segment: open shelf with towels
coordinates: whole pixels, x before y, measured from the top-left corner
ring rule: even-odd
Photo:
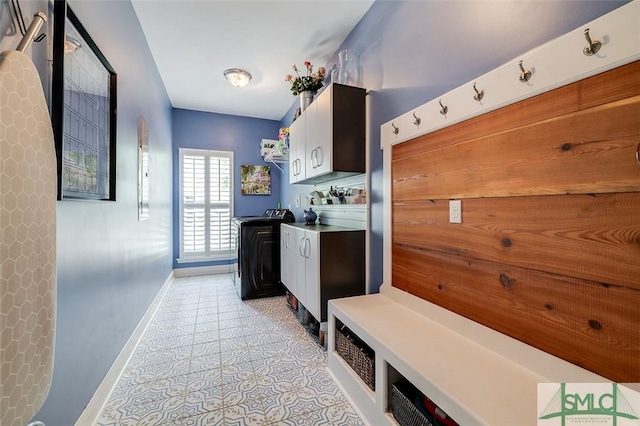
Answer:
[[[265,162],[271,162],[282,172],[283,172],[282,168],[277,163],[287,163],[289,160],[289,147],[286,139],[271,140],[267,139],[262,139],[260,146],[260,153]]]
[[[262,139],[261,144],[260,153],[264,160],[269,162],[276,163],[284,163],[288,162],[289,156],[289,149],[285,141],[281,139],[277,140]]]

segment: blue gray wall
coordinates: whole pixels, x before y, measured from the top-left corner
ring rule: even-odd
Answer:
[[[360,73],[363,85],[369,92],[370,104],[370,168],[372,180],[370,191],[371,202],[370,291],[377,292],[382,282],[382,230],[383,226],[382,155],[380,148],[380,125],[461,85],[505,63],[523,53],[562,35],[622,5],[628,1],[383,1],[377,0],[338,50],[349,48],[360,52]],[[296,192],[307,194],[312,187],[297,188],[283,180],[282,196],[284,204],[293,204]],[[297,103],[281,120],[283,126],[290,125]],[[337,53],[324,66],[329,69],[338,62]]]
[[[234,216],[260,215],[268,208],[276,208],[280,198],[282,172],[273,163],[265,163],[260,154],[260,143],[262,139],[278,139],[279,127],[278,121],[179,109],[173,109],[173,184],[174,214],[173,230],[175,236],[173,248],[174,260],[174,268],[178,268],[227,264],[229,261],[186,263],[178,264],[175,260],[179,255],[179,163],[178,148],[185,148],[234,151]],[[270,196],[241,195],[240,165],[271,165],[272,192]]]
[[[118,74],[117,167],[117,202],[60,201],[57,205],[57,277],[58,295],[55,361],[52,388],[43,407],[36,417],[50,426],[69,426],[74,424],[172,270],[172,221],[171,106],[130,2],[120,1],[71,1],[70,5]],[[137,215],[137,122],[141,114],[147,118],[149,125],[150,165],[150,219],[139,223]],[[46,63],[50,55],[46,45],[53,40],[50,30],[45,42],[34,45],[31,54],[40,71],[46,89],[50,83]],[[44,11],[49,17],[48,24],[51,29],[53,22],[47,1],[22,1],[21,5],[28,24],[36,11]],[[2,36],[2,48],[15,48],[20,37]],[[6,13],[6,0],[1,0],[0,5]]]

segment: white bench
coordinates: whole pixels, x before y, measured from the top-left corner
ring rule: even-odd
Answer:
[[[329,302],[329,370],[351,403],[362,418],[371,425],[396,425],[389,409],[391,384],[404,377],[461,425],[521,426],[536,425],[540,410],[537,403],[537,383],[609,382],[609,380],[440,307],[393,288],[387,288],[384,293],[333,300]],[[335,329],[336,319],[344,324],[375,351],[375,391],[371,390],[335,351]]]

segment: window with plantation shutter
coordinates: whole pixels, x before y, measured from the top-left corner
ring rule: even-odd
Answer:
[[[230,238],[232,210],[233,203],[232,196],[233,192],[232,181],[233,152],[184,149],[180,149],[180,256],[178,260],[182,262],[227,259],[231,257],[232,248]]]

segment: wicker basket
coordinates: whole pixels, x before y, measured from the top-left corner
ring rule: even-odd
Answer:
[[[338,353],[345,361],[372,390],[375,390],[375,355],[372,349],[363,342],[347,328],[343,326],[341,327],[336,327],[335,342],[335,348]]]
[[[418,391],[406,381],[402,381],[397,383],[392,384],[391,391],[391,411],[397,422],[400,426],[437,426],[437,424],[418,409],[414,403]]]
[[[291,310],[297,312],[298,308],[298,301],[296,297],[291,293],[288,291],[286,291],[286,301]]]

